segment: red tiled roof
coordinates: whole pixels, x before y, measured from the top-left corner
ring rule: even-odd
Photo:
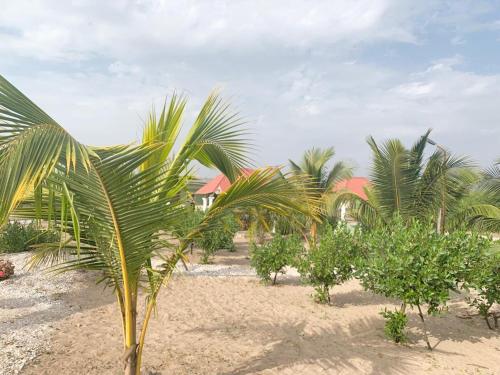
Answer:
[[[337,183],[333,189],[335,191],[346,190],[351,192],[357,195],[364,200],[368,199],[364,189],[369,183],[368,179],[364,177],[351,177],[353,178],[343,180]]]
[[[231,185],[229,180],[224,174],[220,174],[215,177],[195,192],[194,194],[197,195],[211,194],[217,192],[219,189],[219,192],[225,192]],[[254,172],[254,169],[247,168],[243,168],[241,171],[243,175],[248,176]]]

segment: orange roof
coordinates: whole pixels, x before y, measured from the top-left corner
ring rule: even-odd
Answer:
[[[364,189],[369,183],[368,179],[364,177],[351,177],[353,178],[343,180],[337,183],[333,189],[335,191],[346,190],[353,193],[357,195],[364,200],[368,199]]]
[[[193,194],[200,195],[225,192],[231,185],[229,180],[224,174],[220,174],[215,177],[199,189]],[[242,168],[241,173],[246,176],[248,176],[254,172],[254,169],[246,168]]]

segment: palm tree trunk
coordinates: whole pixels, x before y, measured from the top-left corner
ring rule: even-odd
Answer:
[[[317,234],[317,226],[316,222],[314,222],[311,224],[310,233],[313,243],[315,243]]]
[[[125,352],[126,360],[124,372],[124,375],[136,375],[138,374],[137,369],[137,360],[136,347],[134,346],[132,347],[131,347]]]
[[[140,374],[140,369],[137,368],[137,313],[136,309],[137,303],[137,297],[136,293],[133,293],[131,304],[131,310],[128,315],[129,319],[126,320],[126,347],[124,355],[125,366],[124,373],[126,375],[135,375]]]
[[[136,375],[140,375],[140,368],[142,360],[142,356],[148,324],[151,317],[152,312],[156,303],[156,298],[157,294],[154,294],[148,304],[142,326],[138,344],[137,348],[136,361]]]

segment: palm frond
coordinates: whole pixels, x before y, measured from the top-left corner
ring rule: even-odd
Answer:
[[[26,194],[50,174],[63,157],[65,169],[74,168],[79,164],[85,169],[89,169],[89,157],[92,153],[88,148],[78,142],[48,115],[37,106],[3,77],[0,74],[0,176],[0,194],[2,198],[0,205],[0,224],[4,222],[22,198]]]

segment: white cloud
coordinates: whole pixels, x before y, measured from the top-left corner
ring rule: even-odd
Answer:
[[[114,62],[108,66],[108,71],[113,74],[120,75],[139,74],[143,71],[142,70],[139,66],[126,64],[120,61],[116,61]]]
[[[445,6],[439,1],[380,0],[198,1],[125,1],[99,2],[82,0],[70,2],[40,1],[29,2],[11,1],[3,5],[0,20],[0,68],[4,74],[80,139],[91,144],[125,143],[137,139],[142,121],[153,103],[158,103],[176,88],[191,98],[187,120],[193,118],[205,96],[213,87],[220,87],[247,119],[261,148],[258,161],[264,164],[279,164],[298,157],[307,147],[335,145],[340,158],[352,159],[364,167],[369,159],[369,151],[364,140],[369,133],[378,138],[401,137],[409,143],[429,127],[435,128],[435,138],[460,152],[472,154],[485,164],[498,156],[500,74],[477,73],[466,67],[467,57],[443,52],[445,58],[421,57],[417,68],[377,62],[373,55],[381,54],[383,43],[391,43],[391,51],[402,45],[415,48],[433,42],[429,25],[441,24],[450,28],[460,24],[445,40],[455,39],[455,46],[462,47],[465,29],[476,30],[495,21],[476,22],[475,15],[484,15],[485,9],[470,3],[458,8],[455,1]],[[363,53],[370,46],[372,55]]]
[[[329,44],[344,40],[371,40],[384,39],[413,42],[412,24],[407,21],[413,12],[401,13],[402,8],[393,0],[319,0],[313,3],[305,0],[259,1],[170,1],[120,1],[108,2],[80,1],[76,2],[45,1],[15,2],[3,3],[0,22],[5,28],[15,30],[15,33],[0,34],[0,52],[27,55],[43,60],[83,60],[99,55],[108,55],[119,60],[126,60],[131,54],[150,56],[158,49],[209,49],[214,51],[227,48],[235,49],[262,48],[269,46],[307,48],[319,44]]]

